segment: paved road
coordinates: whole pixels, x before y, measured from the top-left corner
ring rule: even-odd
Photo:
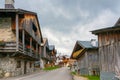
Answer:
[[[61,68],[56,70],[45,72],[41,72],[31,75],[18,78],[6,79],[3,80],[72,80],[72,77],[69,70],[68,69],[64,67],[65,68]]]

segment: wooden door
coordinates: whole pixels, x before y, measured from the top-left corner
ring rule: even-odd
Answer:
[[[28,73],[27,72],[27,61],[24,61],[24,74]]]

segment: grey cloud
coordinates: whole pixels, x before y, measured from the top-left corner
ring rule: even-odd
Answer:
[[[92,38],[97,38],[88,31],[109,26],[113,25],[118,18],[120,13],[120,4],[119,6],[120,0],[81,0],[21,0],[15,0],[15,6],[16,8],[20,8],[37,12],[41,26],[43,36],[48,37],[51,44],[55,44],[58,49],[63,51],[66,50],[65,53],[71,53],[71,49],[72,49],[76,40],[89,40]],[[4,4],[0,4],[0,7],[4,7]],[[5,0],[0,0],[0,3],[3,3],[4,1]]]

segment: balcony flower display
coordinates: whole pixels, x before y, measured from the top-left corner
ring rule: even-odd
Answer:
[[[5,41],[3,40],[0,41],[0,46],[3,47],[5,46]]]

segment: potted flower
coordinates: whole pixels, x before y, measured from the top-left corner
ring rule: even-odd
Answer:
[[[0,46],[4,47],[5,45],[5,43],[3,39],[1,42],[0,40]]]

